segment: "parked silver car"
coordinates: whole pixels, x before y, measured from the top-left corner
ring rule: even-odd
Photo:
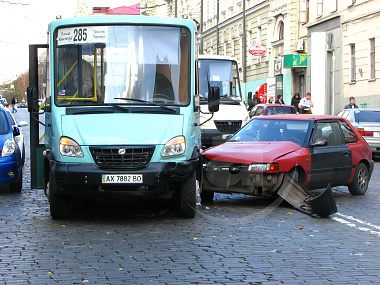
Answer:
[[[371,149],[373,154],[380,155],[380,109],[367,109],[355,108],[353,109],[347,109],[340,111],[337,115],[345,118],[350,121],[350,122],[359,132],[367,142]]]

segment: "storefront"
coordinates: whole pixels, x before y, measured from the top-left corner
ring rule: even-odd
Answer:
[[[301,98],[304,97],[307,92],[306,89],[306,80],[305,80],[307,64],[308,55],[306,54],[285,54],[283,60],[283,68],[290,69],[291,69],[292,84],[293,94],[298,92],[300,94]]]

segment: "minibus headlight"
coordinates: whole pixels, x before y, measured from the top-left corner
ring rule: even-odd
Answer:
[[[161,156],[166,156],[179,155],[184,153],[186,149],[186,145],[185,138],[182,136],[178,136],[174,138],[173,138],[166,143],[161,152]]]
[[[80,146],[73,140],[67,137],[61,137],[60,142],[60,154],[64,156],[77,157],[83,157],[84,155],[82,150]]]

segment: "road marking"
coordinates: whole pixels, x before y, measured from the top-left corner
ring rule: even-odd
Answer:
[[[352,216],[344,215],[345,214],[336,213],[335,215],[341,216],[339,217],[331,217],[333,220],[346,225],[352,228],[355,228],[361,231],[368,232],[372,234],[376,235],[380,237],[380,226],[376,225],[370,223],[356,218]],[[357,224],[365,225],[365,227],[358,225]]]

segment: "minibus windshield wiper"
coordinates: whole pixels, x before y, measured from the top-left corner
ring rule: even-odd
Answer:
[[[116,97],[115,100],[119,100],[130,101],[144,103],[142,104],[153,106],[157,106],[163,109],[165,109],[171,112],[171,113],[175,113],[176,111],[171,108],[155,103],[148,101],[145,100],[132,98]]]

